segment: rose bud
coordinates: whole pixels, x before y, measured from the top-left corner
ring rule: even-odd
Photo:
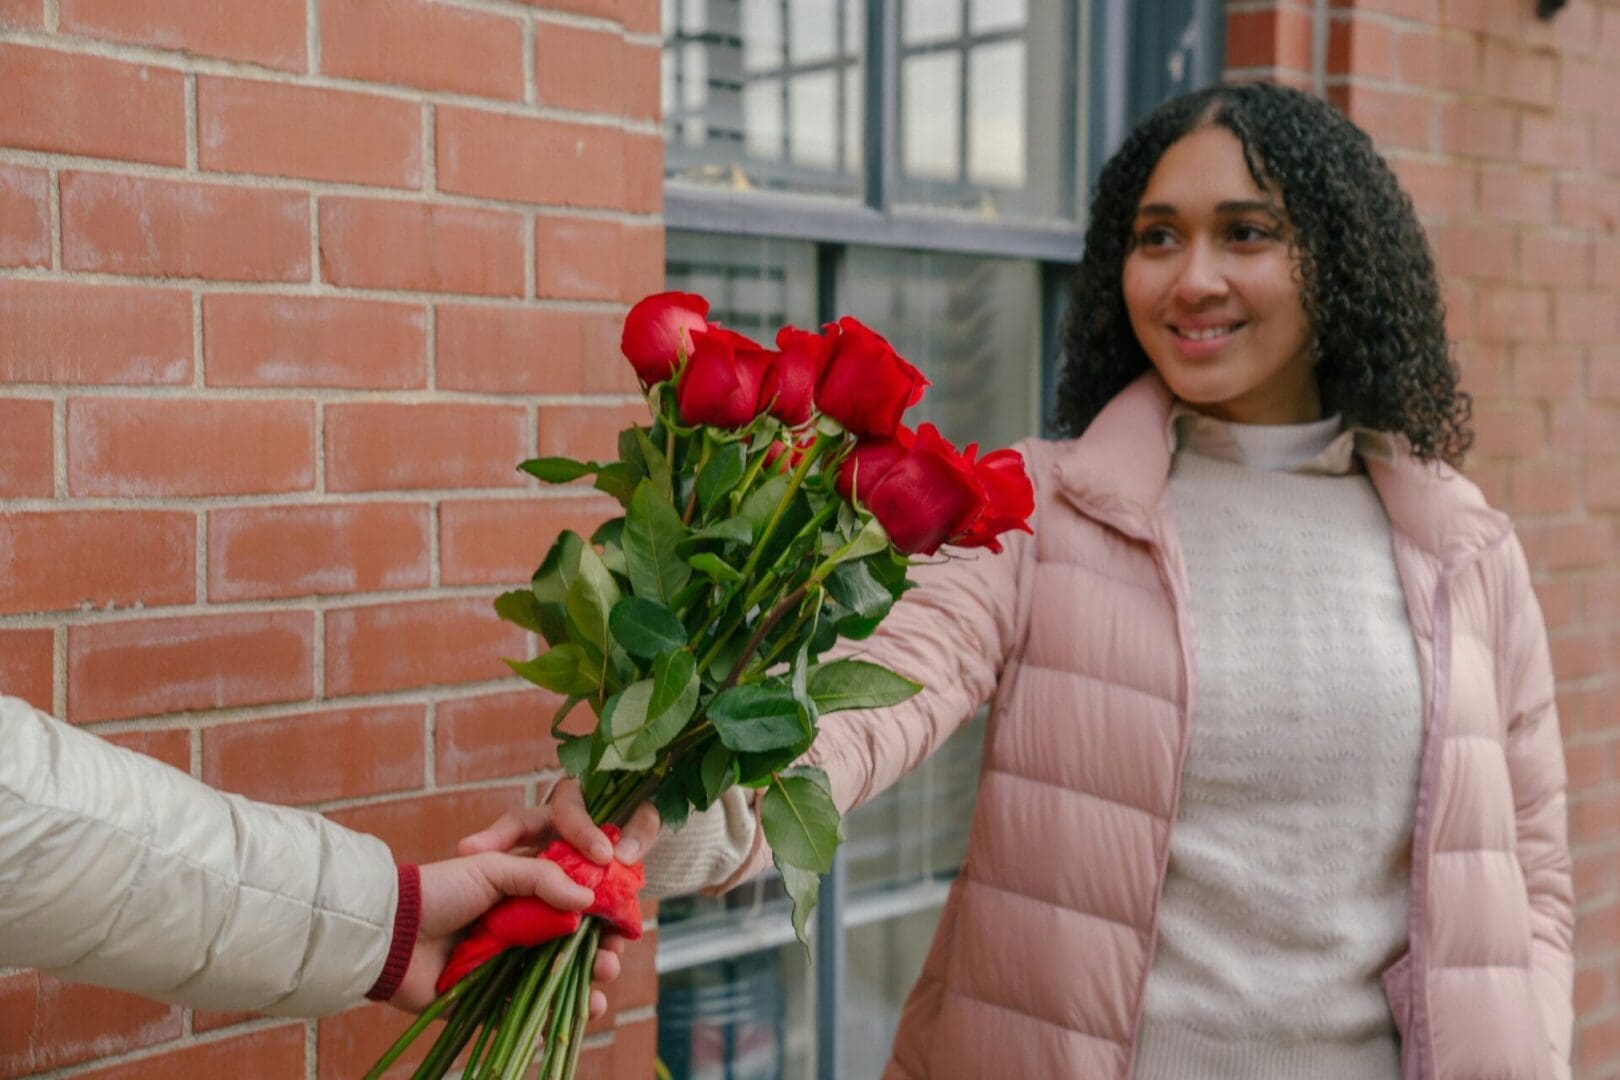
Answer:
[[[901,424],[892,437],[860,439],[840,466],[835,483],[836,489],[846,500],[855,501],[857,483],[861,493],[870,492],[893,464],[902,458],[915,439],[915,433]],[[865,498],[863,493],[858,500],[864,503]]]
[[[626,316],[621,339],[621,351],[635,369],[642,383],[650,385],[670,378],[682,350],[690,357],[692,349],[691,334],[705,329],[709,302],[700,295],[678,292],[666,292],[648,296],[637,302]]]
[[[764,376],[775,355],[741,334],[713,325],[706,330],[693,333],[692,353],[680,375],[677,391],[677,401],[682,420],[689,425],[705,424],[725,429],[740,429],[751,423],[759,413],[760,391]]]
[[[786,325],[777,333],[776,342],[779,353],[765,376],[761,398],[770,413],[791,427],[800,427],[811,419],[816,385],[828,358],[832,344],[832,338]]]
[[[916,367],[901,358],[883,337],[849,316],[837,323],[838,334],[816,389],[815,403],[822,413],[836,420],[856,436],[889,436],[895,431],[905,410],[920,400],[929,382]]]
[[[945,541],[966,531],[986,505],[986,494],[971,464],[946,441],[931,423],[920,426],[911,447],[885,471],[863,501],[884,527],[893,545],[903,553],[933,555]]]
[[[1003,548],[997,538],[1001,533],[1015,529],[1032,532],[1027,520],[1033,512],[1035,504],[1033,488],[1022,457],[1016,450],[1004,449],[990,453],[973,464],[975,474],[983,486],[987,501],[985,508],[964,535],[951,541],[955,545],[966,547],[985,547],[998,554]],[[971,446],[965,455],[971,462],[973,454]]]

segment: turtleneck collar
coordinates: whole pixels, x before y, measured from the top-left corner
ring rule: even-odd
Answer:
[[[1170,411],[1167,434],[1172,453],[1185,451],[1266,470],[1342,476],[1360,470],[1357,455],[1387,461],[1393,457],[1393,446],[1388,435],[1362,428],[1345,428],[1338,414],[1308,423],[1268,425],[1228,422],[1203,414],[1176,400]]]

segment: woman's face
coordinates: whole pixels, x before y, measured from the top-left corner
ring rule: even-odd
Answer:
[[[1297,259],[1290,253],[1288,225],[1279,200],[1256,185],[1245,164],[1241,143],[1228,128],[1214,126],[1194,131],[1173,144],[1159,160],[1142,195],[1133,227],[1134,243],[1124,263],[1123,291],[1132,327],[1149,359],[1175,395],[1200,411],[1228,420],[1261,424],[1296,423],[1319,419],[1322,410],[1314,372],[1313,331],[1302,303]]]

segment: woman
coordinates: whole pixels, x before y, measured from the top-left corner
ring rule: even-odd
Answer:
[[[1024,446],[1039,498],[1033,536],[1012,535],[1004,555],[929,565],[863,652],[927,686],[902,707],[827,717],[809,758],[827,770],[841,810],[868,799],[922,759],[988,699],[993,702],[968,853],[901,1021],[888,1077],[919,1077],[1567,1078],[1572,1021],[1571,890],[1561,747],[1543,623],[1512,528],[1454,468],[1469,443],[1467,395],[1457,390],[1433,263],[1411,205],[1366,135],[1321,101],[1278,86],[1219,87],[1168,102],[1136,129],[1101,174],[1074,291],[1057,419],[1072,439]],[[744,880],[770,861],[750,808],[735,796],[708,822],[653,851],[649,868],[698,855],[720,888]],[[564,833],[593,838],[570,787],[553,807]],[[519,816],[469,840],[468,849],[502,846],[528,831]],[[625,844],[646,844],[655,819],[647,812]]]

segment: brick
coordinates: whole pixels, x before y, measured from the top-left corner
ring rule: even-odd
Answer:
[[[628,45],[617,31],[601,31],[554,23],[541,23],[536,26],[535,63],[538,102],[543,105],[655,121],[660,109],[660,59],[657,47]]]
[[[60,0],[60,30],[67,33],[252,63],[288,71],[303,71],[307,69],[305,0],[258,0],[248,5],[224,5],[215,0]]]
[[[1597,171],[1610,175],[1620,174],[1620,120],[1598,118],[1593,121],[1592,148],[1594,162]]]
[[[0,0],[0,29],[42,29],[44,24],[43,0]]]
[[[1392,80],[1396,78],[1400,45],[1396,31],[1389,24],[1373,20],[1341,16],[1333,19],[1329,32],[1328,71],[1334,74],[1346,74]],[[1309,18],[1302,13],[1300,17],[1308,22]]]
[[[215,1012],[204,1010],[194,1010],[192,1024],[194,1032],[201,1033],[218,1030],[251,1020],[258,1019],[260,1014],[249,1012]]]
[[[445,585],[488,584],[515,586],[529,579],[559,534],[566,529],[587,537],[604,521],[623,512],[616,501],[593,495],[582,498],[548,497],[496,500],[447,500],[440,505],[440,553],[442,580]]]
[[[1614,554],[1612,531],[1607,521],[1590,519],[1547,526],[1546,535],[1546,563],[1549,569],[1565,569],[1578,566],[1600,566],[1609,562]],[[1599,671],[1607,660],[1606,653],[1599,661]]]
[[[1447,154],[1513,161],[1517,154],[1515,139],[1515,110],[1501,106],[1447,102],[1440,106],[1440,149]]]
[[[1515,233],[1509,229],[1477,224],[1451,224],[1428,229],[1428,235],[1442,269],[1447,275],[1485,280],[1515,278],[1514,251]]]
[[[1596,787],[1615,778],[1616,772],[1612,741],[1565,747],[1565,754],[1570,791],[1578,793],[1585,789]]]
[[[136,496],[187,496],[261,494],[312,490],[315,478],[315,411],[313,402],[93,398],[69,400],[67,416],[68,486],[73,495]]]
[[[580,394],[633,393],[638,390],[634,372],[618,351],[623,317],[602,313],[445,304],[437,308],[437,383],[443,389],[512,394]]]
[[[1522,42],[1488,38],[1483,41],[1480,56],[1480,88],[1492,96],[1535,107],[1551,107],[1555,102],[1557,83],[1557,58],[1554,52],[1525,49]]]
[[[63,264],[68,269],[120,274],[250,281],[306,281],[310,276],[309,199],[302,193],[68,171],[60,176]]]
[[[388,793],[419,787],[424,779],[426,708],[422,704],[400,705],[329,711],[218,726],[202,731],[202,779],[209,785],[263,801],[295,805]]]
[[[1554,444],[1557,449],[1575,454],[1620,455],[1620,410],[1610,409],[1573,403],[1561,403],[1554,406],[1551,427],[1554,437]]]
[[[328,813],[328,817],[347,827],[377,836],[387,843],[397,861],[405,862],[427,862],[454,856],[458,840],[491,823],[502,814],[523,805],[523,789],[518,785],[451,792],[437,795],[378,803]]]
[[[655,1019],[649,1018],[626,1024],[620,1024],[615,1028],[613,1044],[613,1071],[610,1075],[618,1077],[643,1075],[657,1056],[657,1025]]]
[[[1531,399],[1564,399],[1578,397],[1582,380],[1582,358],[1579,350],[1567,347],[1537,346],[1533,350],[1523,351],[1512,361],[1512,397]]]
[[[1620,1056],[1620,1016],[1609,1016],[1577,1027],[1574,1038],[1573,1062],[1577,1077],[1600,1076],[1605,1072],[1612,1074],[1613,1065]]]
[[[1558,13],[1553,25],[1556,44],[1560,51],[1582,53],[1593,52],[1600,40],[1599,13],[1594,6],[1582,3],[1565,5]]]
[[[1560,680],[1574,680],[1602,674],[1607,665],[1610,646],[1607,636],[1577,634],[1555,637],[1550,642],[1551,660],[1556,677]]]
[[[54,711],[54,631],[48,628],[0,631],[0,693],[25,700],[36,708],[49,713]]]
[[[1519,253],[1517,275],[1521,281],[1563,287],[1581,287],[1593,281],[1591,272],[1593,244],[1588,240],[1569,238],[1539,231],[1528,231],[1519,236]]]
[[[517,19],[417,0],[324,0],[320,7],[321,69],[328,75],[514,100],[523,98],[522,28]]]
[[[364,1075],[412,1022],[412,1016],[382,1004],[372,1004],[319,1020],[317,1039],[318,1080],[347,1080]],[[441,1029],[436,1026],[412,1044],[383,1075],[384,1080],[407,1080],[426,1055],[434,1037]],[[456,1061],[465,1061],[467,1050]]]
[[[613,300],[621,298],[623,286],[622,226],[612,221],[539,215],[535,221],[536,295],[551,298]]]
[[[1574,1002],[1577,1017],[1606,1009],[1613,1004],[1617,996],[1613,991],[1609,972],[1601,968],[1588,968],[1575,971]]]
[[[359,504],[273,507],[239,507],[213,511],[208,516],[208,590],[211,601],[270,599],[426,587],[430,584],[430,511],[425,504],[366,503]]]
[[[1507,344],[1498,342],[1473,341],[1458,347],[1458,358],[1465,386],[1476,399],[1509,396],[1510,379],[1509,375],[1511,348]]]
[[[1432,85],[1439,89],[1471,94],[1477,88],[1479,80],[1478,74],[1480,49],[1477,38],[1471,36],[1448,36],[1439,40],[1439,67],[1432,80],[1423,80],[1422,85]]]
[[[49,400],[0,399],[0,499],[50,497],[54,487],[54,430],[53,407]]]
[[[234,1080],[280,1080],[304,1074],[305,1030],[302,1022],[263,1029],[240,1036],[200,1044],[170,1053],[122,1063],[105,1069],[78,1074],[76,1080],[172,1080],[176,1077],[230,1077]]]
[[[1620,837],[1620,792],[1613,792],[1603,795],[1588,795],[1573,804],[1570,809],[1570,821],[1571,841],[1575,844],[1585,844]]]
[[[633,213],[652,214],[661,212],[663,205],[664,176],[663,139],[661,135],[641,135],[626,131],[624,138],[624,168],[625,182],[624,209]]]
[[[0,164],[0,266],[48,266],[51,259],[49,227],[49,177],[45,170]]]
[[[1525,163],[1572,170],[1586,170],[1591,164],[1591,139],[1592,125],[1589,120],[1544,116],[1526,112],[1521,118],[1520,144],[1521,158]]]
[[[1594,343],[1620,338],[1620,309],[1616,309],[1614,296],[1605,292],[1580,292],[1560,290],[1554,292],[1554,335],[1559,341]]]
[[[514,692],[443,701],[436,706],[435,737],[436,782],[445,785],[524,775],[558,768],[556,742],[549,733],[554,712],[562,702],[561,697],[536,687]]]
[[[1444,49],[1443,40],[1430,30],[1426,28],[1409,32],[1396,32],[1394,45],[1396,68],[1395,78],[1409,85],[1419,87],[1438,87],[1444,70],[1442,56]]]
[[[1540,463],[1514,465],[1510,474],[1512,508],[1515,514],[1551,514],[1572,512],[1578,508],[1577,472],[1572,466]]]
[[[518,297],[525,289],[523,221],[517,214],[466,207],[335,197],[320,200],[320,251],[322,279],[338,285]]]
[[[1417,212],[1422,216],[1453,215],[1462,216],[1474,212],[1477,168],[1462,162],[1426,160],[1396,155],[1389,160],[1402,189],[1412,196]]]
[[[1402,19],[1426,23],[1435,23],[1439,21],[1439,0],[1332,0],[1332,8],[1353,8],[1358,11],[1390,15]]]
[[[191,731],[183,729],[143,730],[103,735],[106,741],[152,758],[182,772],[190,774],[191,746]]]
[[[1592,282],[1598,286],[1613,289],[1620,289],[1620,241],[1600,240],[1592,246]]]
[[[427,385],[427,312],[421,305],[324,297],[267,296],[254,294],[211,294],[203,296],[204,381],[211,386],[273,386],[396,389],[420,388]]]
[[[621,234],[621,273],[623,285],[622,298],[632,301],[663,290],[665,267],[665,230],[661,227],[626,227]]]
[[[611,460],[617,457],[617,436],[620,431],[632,425],[648,425],[652,420],[645,401],[637,400],[632,402],[610,405],[541,406],[539,411],[538,452],[540,456],[564,456],[593,460]]]
[[[1445,23],[1487,34],[1518,39],[1523,43],[1551,42],[1551,30],[1538,23],[1528,8],[1521,9],[1513,5],[1503,5],[1493,0],[1441,0],[1441,18]]]
[[[1579,584],[1573,580],[1566,579],[1558,581],[1543,580],[1536,583],[1535,592],[1542,605],[1545,620],[1549,630],[1566,628],[1575,624],[1580,590]]]
[[[1478,437],[1475,453],[1490,456],[1515,457],[1531,456],[1543,449],[1546,439],[1546,424],[1540,409],[1508,408],[1487,404],[1474,409],[1474,423]]]
[[[1594,398],[1620,399],[1620,345],[1593,349],[1590,354],[1591,359],[1588,371],[1588,392]]]
[[[199,165],[204,169],[402,187],[420,187],[422,179],[422,108],[415,103],[361,93],[199,75],[197,93]]]
[[[1478,310],[1479,330],[1485,337],[1503,340],[1543,340],[1549,335],[1551,326],[1551,301],[1547,293],[1537,290],[1501,287],[1481,288],[1478,293]]]
[[[1307,72],[1311,69],[1312,20],[1309,13],[1290,7],[1276,7],[1265,10],[1249,12],[1233,12],[1227,16],[1225,66],[1230,69],[1275,67]]]
[[[1452,340],[1468,340],[1476,335],[1479,302],[1471,285],[1463,281],[1442,279],[1441,284],[1445,321],[1448,338]]]
[[[1479,193],[1481,213],[1496,219],[1530,225],[1542,225],[1552,222],[1554,215],[1554,184],[1546,176],[1515,170],[1488,169],[1481,172]]]
[[[0,280],[0,325],[5,327],[5,348],[0,350],[0,381],[12,383],[75,384],[184,384],[192,380],[192,307],[190,295],[180,290],[38,281]]]
[[[617,128],[514,116],[446,106],[437,109],[437,175],[439,190],[491,198],[547,204],[620,209],[626,206],[627,164],[625,135]]]
[[[427,686],[492,680],[511,675],[502,658],[527,658],[530,654],[527,632],[497,619],[489,597],[481,596],[336,609],[326,612],[326,691],[333,695],[373,693]]]
[[[1436,103],[1426,95],[1394,92],[1361,85],[1330,87],[1329,100],[1380,143],[1388,146],[1424,150],[1429,149]]]
[[[1615,70],[1607,61],[1590,61],[1574,57],[1568,57],[1563,60],[1560,70],[1558,105],[1561,111],[1570,114],[1586,114],[1595,113],[1608,116],[1620,115],[1620,101],[1615,100],[1620,93],[1620,70]]]
[[[0,613],[192,603],[196,598],[195,567],[195,516],[189,512],[115,511],[56,511],[0,515],[0,551],[5,553],[6,573],[0,577]]]
[[[515,406],[443,404],[343,403],[326,407],[327,489],[333,491],[513,487],[524,483],[515,466],[527,455],[527,409]]]
[[[68,719],[82,723],[176,712],[304,700],[313,694],[313,614],[297,610],[125,621],[69,627],[68,635]]]
[[[1581,463],[1585,474],[1585,491],[1589,507],[1593,509],[1620,510],[1620,458],[1590,458]],[[1613,616],[1620,619],[1620,609],[1616,609]],[[1620,598],[1620,588],[1615,592]]]
[[[1564,181],[1557,184],[1558,223],[1568,227],[1607,233],[1620,232],[1620,188],[1612,184],[1575,181]]]
[[[184,78],[178,71],[11,44],[0,44],[0,84],[8,88],[0,103],[0,146],[178,166],[184,165],[186,152]]]
[[[32,970],[0,978],[0,1014],[8,1019],[0,1028],[0,1076],[25,1076],[174,1040],[183,1034],[181,1008],[102,988],[69,984]]]

